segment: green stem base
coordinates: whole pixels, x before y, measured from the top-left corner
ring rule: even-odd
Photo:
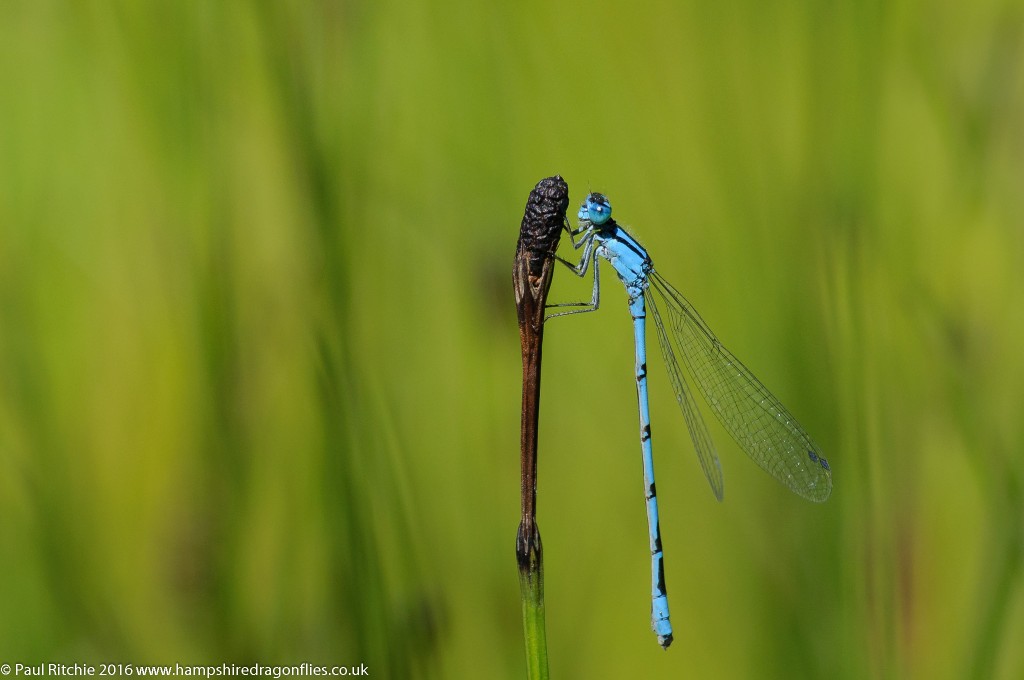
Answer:
[[[549,676],[546,637],[543,579],[542,548],[539,530],[534,523],[527,532],[521,523],[517,537],[517,558],[519,567],[524,631],[528,669],[528,679],[533,680],[547,680]]]

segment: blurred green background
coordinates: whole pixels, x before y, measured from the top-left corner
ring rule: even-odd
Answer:
[[[712,422],[726,474],[726,501],[718,505],[702,477],[662,368],[652,368],[652,403],[666,561],[677,642],[663,653],[649,630],[648,569],[630,330],[623,292],[607,270],[602,312],[554,322],[547,327],[540,446],[539,518],[544,541],[552,677],[1024,678],[1023,483],[1024,467],[1024,7],[1021,2],[656,2],[647,4],[380,0],[376,2],[2,2],[0,17],[0,662],[368,664],[373,677],[524,677],[525,669],[513,542],[518,518],[520,362],[510,270],[525,197],[538,179],[560,172],[572,189],[572,212],[589,189],[607,192],[619,217],[650,249],[660,271],[691,299],[712,327],[814,434],[834,466],[835,493],[822,507],[801,500],[760,472]],[[582,299],[589,285],[559,272],[551,299]]]

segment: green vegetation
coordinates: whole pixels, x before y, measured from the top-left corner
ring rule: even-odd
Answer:
[[[725,504],[716,503],[698,467],[658,358],[651,361],[652,412],[674,646],[662,653],[649,629],[648,561],[628,315],[622,293],[608,277],[601,312],[546,325],[538,513],[545,544],[546,629],[552,677],[832,678],[1018,678],[1024,675],[1024,416],[1024,6],[1019,3],[654,3],[649,5],[441,2],[0,2],[0,603],[0,662],[367,664],[373,677],[522,678],[526,673],[514,544],[518,515],[520,356],[510,272],[524,200],[538,179],[559,172],[570,184],[573,210],[589,188],[603,191],[652,253],[659,270],[690,298],[711,326],[812,432],[833,464],[835,493],[822,507],[800,500],[760,472],[713,423],[726,475]],[[583,299],[588,286],[560,272],[551,300]]]

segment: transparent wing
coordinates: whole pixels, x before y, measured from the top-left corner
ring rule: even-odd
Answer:
[[[667,338],[661,338],[667,365],[673,365],[674,357],[669,361],[667,343],[676,347],[699,390],[724,427],[740,446],[758,465],[799,495],[816,502],[824,502],[830,494],[832,486],[830,467],[818,447],[790,413],[732,353],[722,345],[689,302],[657,273],[652,271],[649,276],[650,288],[656,291],[665,304],[670,332]],[[656,314],[660,334],[664,333]],[[654,297],[648,290],[646,297]]]
[[[701,466],[717,499],[721,502],[724,493],[723,478],[720,462],[703,418],[693,400],[691,392],[678,363],[655,300],[649,289],[645,294],[645,303],[648,310],[653,316],[663,357],[678,404],[683,414]]]

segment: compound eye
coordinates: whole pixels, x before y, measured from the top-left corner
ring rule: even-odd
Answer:
[[[590,221],[596,225],[601,225],[605,223],[610,219],[612,210],[610,204],[605,200],[600,200],[588,199],[587,204],[587,209]]]

